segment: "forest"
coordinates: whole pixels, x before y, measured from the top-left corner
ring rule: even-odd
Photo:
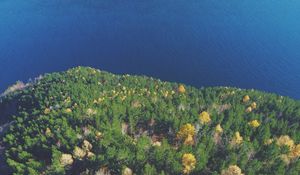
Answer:
[[[88,67],[76,67],[66,71],[46,74],[18,89],[11,90],[0,98],[0,125],[9,122],[9,126],[5,132],[0,135],[0,144],[4,149],[4,157],[8,170],[8,174],[21,175],[95,175],[180,175],[184,174],[197,175],[300,175],[300,101],[294,100],[290,98],[251,89],[243,89],[227,87],[215,87],[197,88],[183,84],[172,82],[167,82],[146,76],[124,75],[118,75]]]

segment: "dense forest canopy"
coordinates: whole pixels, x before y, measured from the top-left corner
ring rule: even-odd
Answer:
[[[52,175],[69,174],[77,174],[170,175],[189,174],[200,175],[213,174],[230,175],[283,174],[296,175],[300,174],[300,102],[289,98],[253,90],[244,90],[236,88],[221,87],[203,88],[199,89],[181,84],[165,82],[152,78],[143,76],[117,75],[87,67],[77,67],[64,72],[47,74],[28,84],[22,84],[22,89],[12,88],[0,99],[0,110],[1,124],[10,122],[9,128],[1,137],[1,144],[5,149],[5,159],[10,172],[17,175],[27,174],[31,175],[42,174]],[[7,114],[13,104],[14,108],[11,116]]]

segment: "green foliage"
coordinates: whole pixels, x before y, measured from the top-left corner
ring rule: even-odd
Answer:
[[[189,153],[195,155],[196,164],[191,174],[219,174],[230,165],[238,165],[244,174],[300,174],[299,158],[286,162],[282,160],[281,155],[290,153],[289,147],[279,147],[276,143],[264,144],[269,139],[275,139],[282,135],[289,135],[297,145],[300,141],[300,102],[273,94],[269,94],[253,90],[243,90],[235,88],[218,87],[197,89],[189,86],[185,87],[185,91],[178,91],[179,84],[160,81],[161,80],[140,76],[117,75],[84,67],[78,67],[65,72],[46,74],[40,79],[22,89],[8,95],[0,99],[0,110],[6,112],[5,105],[15,103],[18,109],[10,119],[13,123],[2,138],[6,151],[6,161],[14,174],[48,174],[52,175],[71,174],[82,172],[95,172],[105,168],[112,174],[121,174],[125,167],[130,168],[135,174],[156,175],[178,175],[183,173],[182,154]],[[186,144],[177,138],[177,133],[183,125],[188,123],[192,124],[197,129],[192,138],[194,143]],[[72,155],[75,147],[83,149],[82,158],[73,158],[69,165],[62,165],[61,158],[63,154]],[[204,124],[199,123],[199,114],[206,110],[210,115],[211,122]],[[234,145],[232,141],[236,132],[239,132],[243,139],[242,144]],[[261,123],[257,128],[253,128],[247,123],[252,120],[257,120]],[[258,107],[249,112],[245,112],[252,102],[256,102]],[[219,123],[224,132],[217,134],[215,128]],[[250,101],[242,102],[244,95],[250,95]],[[93,146],[87,150],[83,145],[87,141]]]

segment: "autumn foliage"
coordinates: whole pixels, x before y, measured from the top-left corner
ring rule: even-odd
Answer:
[[[46,74],[39,79],[21,88],[15,88],[6,95],[0,98],[0,115],[11,111],[5,107],[14,104],[17,111],[5,120],[11,122],[6,132],[1,135],[0,146],[5,148],[4,158],[11,174],[20,175],[64,175],[85,174],[128,175],[180,175],[184,174],[197,175],[233,175],[276,174],[296,175],[300,174],[300,164],[299,160],[300,152],[300,102],[289,98],[257,91],[226,87],[196,88],[182,84],[166,82],[145,76],[117,75],[87,67],[77,67],[64,72]]]

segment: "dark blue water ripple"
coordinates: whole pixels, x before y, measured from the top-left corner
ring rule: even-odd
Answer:
[[[0,5],[0,91],[4,90],[8,85],[18,80],[25,80],[45,72],[60,71],[78,65],[86,65],[117,73],[144,74],[160,78],[164,80],[182,82],[199,87],[204,86],[232,86],[244,88],[253,88],[288,96],[300,99],[300,1],[296,0],[283,1],[267,0],[258,1],[248,0],[192,0],[188,1],[178,0],[133,0],[127,2],[123,0],[54,0],[50,1],[32,0],[1,0]]]

